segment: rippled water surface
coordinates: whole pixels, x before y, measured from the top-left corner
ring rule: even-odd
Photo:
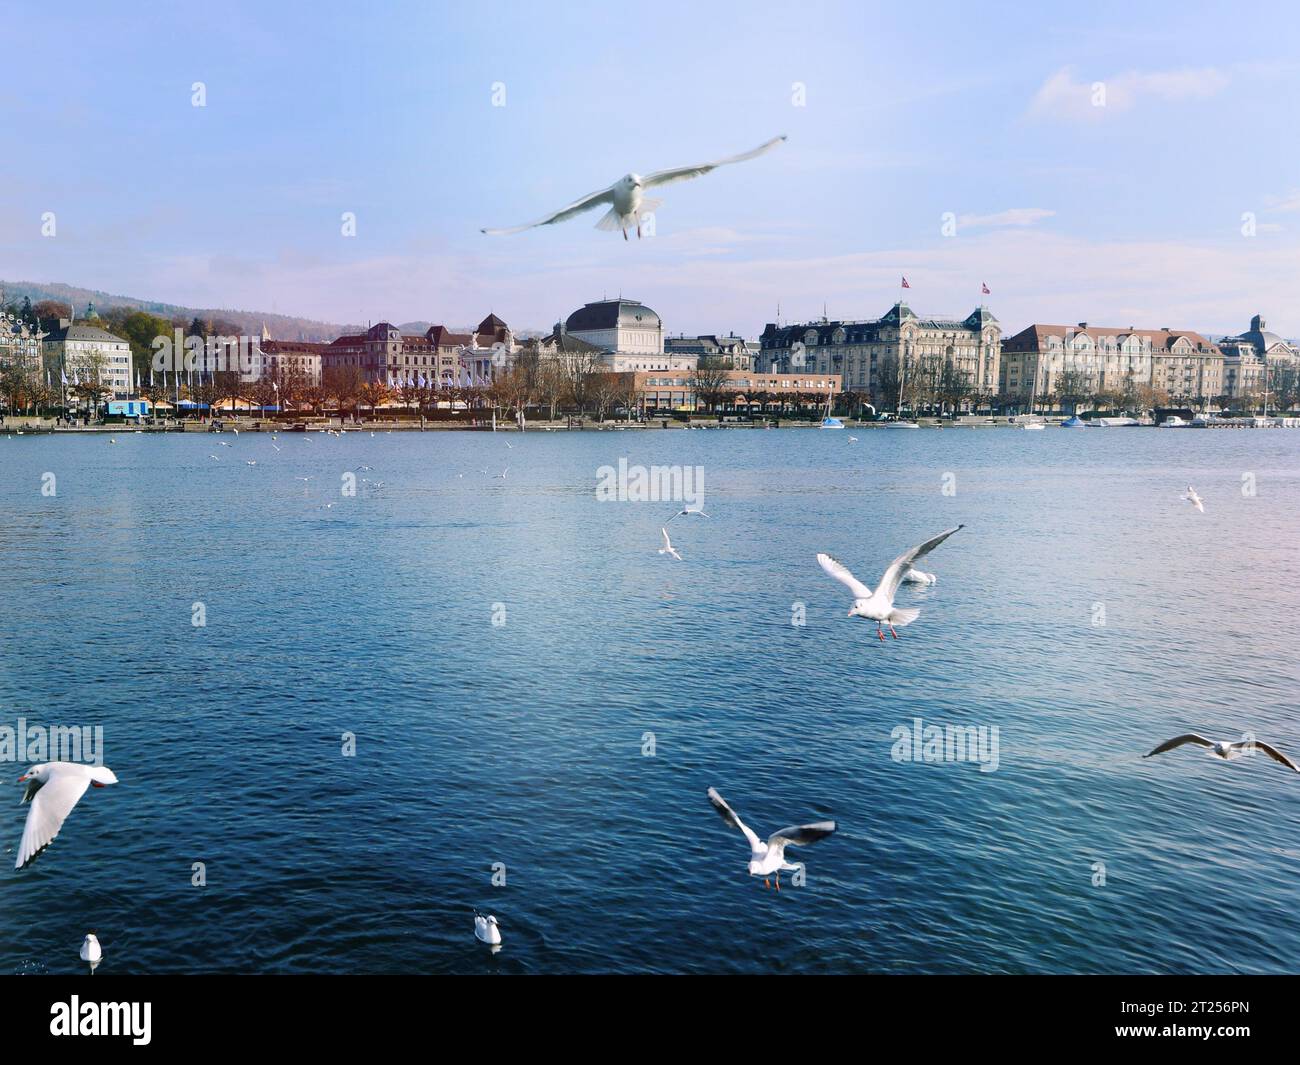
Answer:
[[[1248,731],[1299,756],[1300,431],[954,430],[802,431],[364,434],[240,436],[0,437],[0,723],[103,725],[106,760],[122,783],[86,794],[53,845],[25,871],[11,869],[24,818],[18,764],[5,766],[0,810],[0,964],[6,972],[73,971],[84,931],[97,928],[108,972],[1293,972],[1300,968],[1300,777],[1261,757],[1223,764],[1190,746],[1144,762],[1140,753],[1182,730],[1235,739]],[[883,645],[814,560],[832,552],[870,584],[900,550],[958,522],[967,525],[926,560],[940,583],[899,593],[921,618]],[[707,518],[681,518],[670,527],[682,564],[655,553],[671,504],[596,501],[596,469],[619,461],[704,467]],[[774,893],[746,875],[746,843],[706,803],[714,785],[762,835],[797,820],[835,818],[837,834],[792,855],[807,862],[807,884]],[[920,716],[926,723],[998,727],[999,767],[894,762],[890,731]],[[494,957],[473,940],[471,907],[499,915],[506,948]],[[386,483],[341,496],[343,471]],[[1178,499],[1190,482],[1207,501],[1203,516]],[[342,756],[342,733],[356,734],[356,757]],[[193,863],[205,862],[207,886],[192,886]],[[41,495],[44,473],[57,476],[57,496]]]

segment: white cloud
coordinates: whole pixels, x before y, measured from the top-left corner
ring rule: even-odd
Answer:
[[[1111,113],[1129,111],[1145,97],[1174,102],[1208,98],[1222,91],[1229,83],[1228,75],[1214,67],[1149,72],[1129,71],[1090,81],[1076,81],[1074,68],[1064,67],[1049,77],[1039,89],[1030,104],[1028,113],[1031,118],[1073,121],[1097,121]]]
[[[1037,222],[1055,215],[1056,211],[1039,208],[1014,208],[997,213],[985,215],[966,214],[958,218],[958,225],[965,228],[982,227],[1020,227],[1033,225]]]

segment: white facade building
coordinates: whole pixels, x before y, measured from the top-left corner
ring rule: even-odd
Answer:
[[[86,320],[77,322],[61,321],[59,327],[48,334],[43,343],[45,365],[50,369],[57,388],[60,373],[65,374],[70,384],[76,381],[84,384],[98,372],[102,384],[117,398],[130,398],[134,385],[131,350],[128,341],[106,331],[98,325],[99,319],[91,307]]]
[[[663,326],[658,314],[638,301],[621,298],[590,303],[568,316],[559,331],[602,350],[601,363],[604,369],[616,372],[631,372],[645,370],[693,370],[699,358],[693,354],[665,353]]]

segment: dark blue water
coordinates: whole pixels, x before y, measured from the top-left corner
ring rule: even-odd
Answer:
[[[1246,731],[1299,755],[1296,586],[1300,586],[1300,432],[946,430],[942,431],[792,431],[564,433],[484,434],[293,436],[240,435],[0,438],[0,723],[101,725],[118,786],[88,792],[52,846],[27,870],[11,869],[24,818],[18,764],[0,768],[10,797],[0,822],[0,964],[4,971],[74,971],[84,931],[97,928],[108,972],[1282,972],[1300,969],[1300,777],[1261,757],[1223,764],[1190,747],[1145,762],[1138,755],[1181,730],[1234,739]],[[813,558],[826,549],[871,583],[900,550],[959,521],[967,525],[926,560],[940,583],[899,593],[922,617],[883,645]],[[670,527],[684,563],[655,554],[670,504],[596,501],[597,467],[629,462],[704,466],[706,518],[682,518]],[[838,833],[791,856],[807,861],[807,885],[772,893],[746,875],[747,846],[704,799],[714,785],[763,836],[795,820],[835,818]],[[890,731],[918,716],[928,723],[999,727],[999,767],[894,762]],[[499,915],[506,948],[494,957],[472,939],[473,906]],[[341,473],[364,463],[385,487],[340,496]],[[1178,499],[1190,482],[1207,501],[1203,516]],[[57,497],[40,494],[42,473],[57,475]],[[205,862],[207,886],[192,886],[192,863]],[[341,754],[343,732],[356,734],[356,757]],[[793,603],[806,604],[806,626],[791,625]],[[191,625],[193,603],[205,604],[206,627]]]

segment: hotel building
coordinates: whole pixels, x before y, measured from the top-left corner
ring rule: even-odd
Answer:
[[[893,406],[897,395],[883,395],[883,367],[903,365],[906,377],[926,366],[952,364],[975,392],[991,398],[996,392],[1000,373],[1001,328],[996,318],[982,305],[964,319],[920,317],[901,300],[878,320],[827,320],[787,326],[768,323],[761,336],[756,368],[771,373],[807,371],[816,374],[841,374],[844,389],[869,393],[878,405]]]
[[[131,348],[128,341],[105,330],[93,305],[89,305],[84,320],[75,322],[64,320],[43,339],[44,364],[50,369],[55,385],[61,380],[59,374],[65,374],[69,382],[78,381],[84,384],[98,372],[101,384],[117,398],[129,398],[133,390],[133,374]]]
[[[1035,324],[1002,341],[1000,392],[1005,396],[1028,401],[1033,394],[1042,399],[1056,394],[1067,371],[1079,375],[1071,384],[1094,394],[1109,392],[1121,393],[1130,388],[1148,386],[1166,395],[1171,402],[1206,403],[1223,393],[1224,358],[1218,347],[1198,333],[1189,330],[1098,327],[1082,321],[1075,326]]]

